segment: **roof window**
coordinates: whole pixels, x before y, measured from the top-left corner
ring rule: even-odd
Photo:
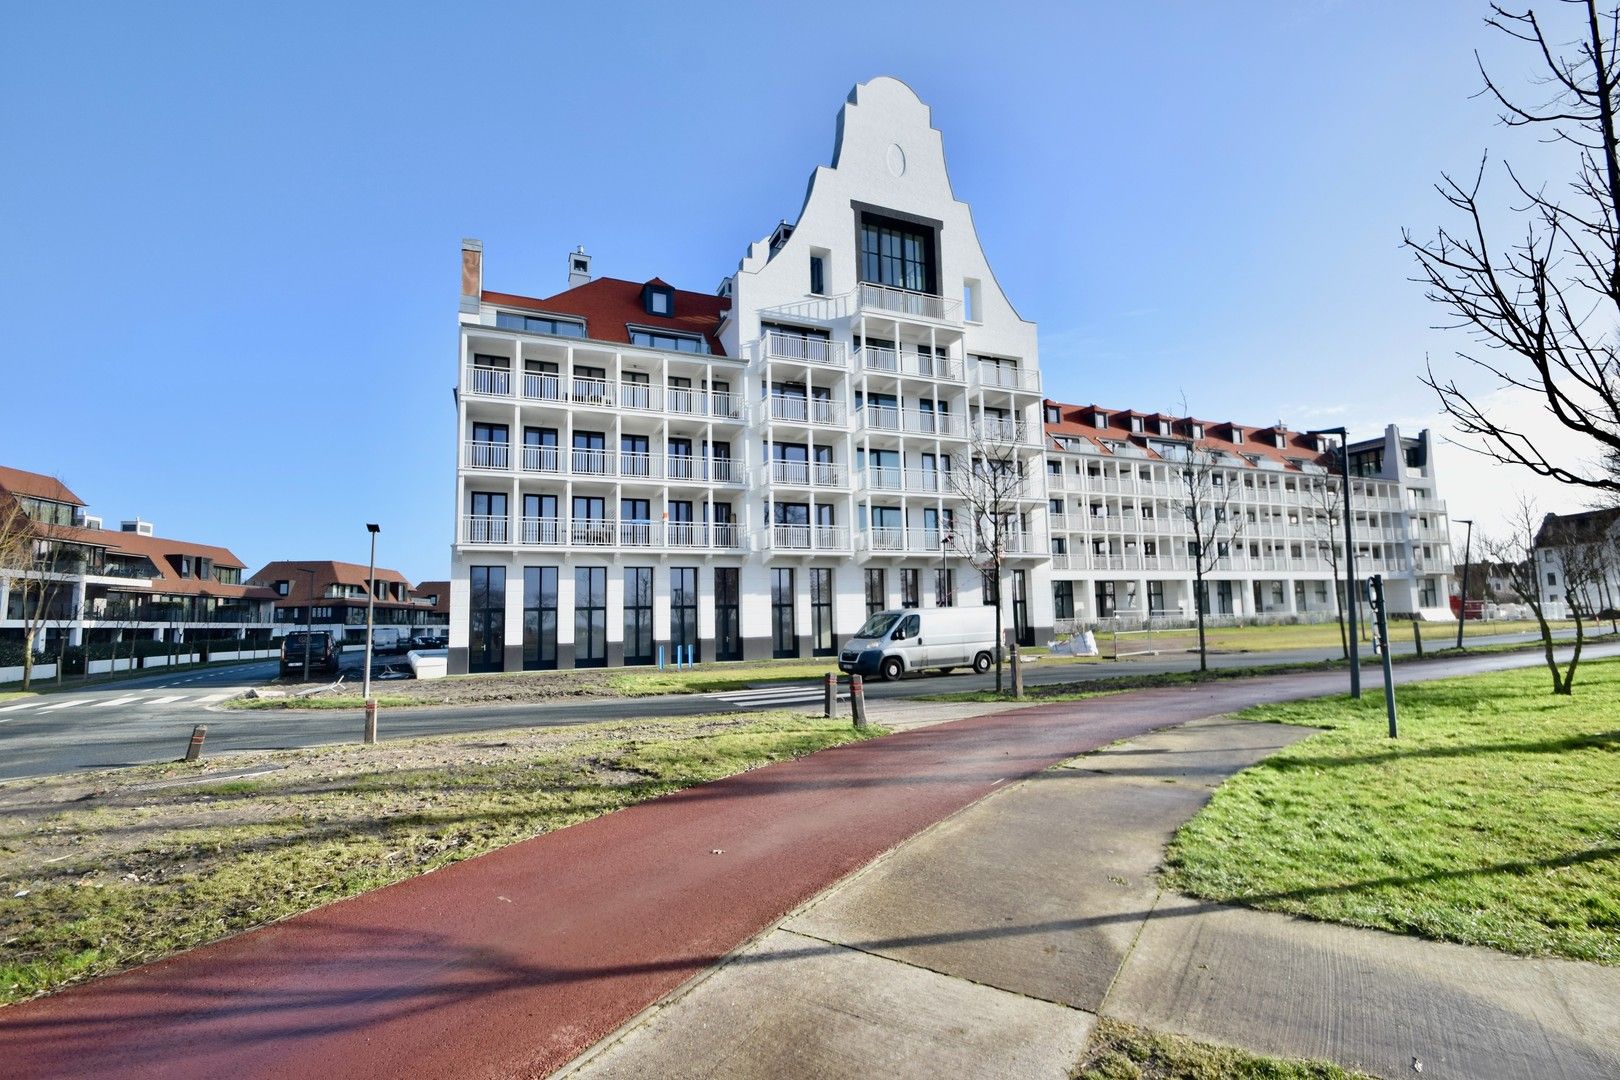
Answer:
[[[660,283],[650,282],[643,286],[643,303],[645,312],[650,315],[668,318],[674,316],[673,288]]]

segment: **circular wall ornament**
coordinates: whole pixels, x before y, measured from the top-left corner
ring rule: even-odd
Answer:
[[[903,149],[897,144],[893,144],[888,150],[886,158],[888,168],[892,175],[898,178],[904,175],[906,168],[906,159]]]

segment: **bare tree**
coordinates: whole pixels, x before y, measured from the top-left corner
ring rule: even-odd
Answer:
[[[1553,679],[1553,694],[1572,695],[1573,680],[1581,655],[1583,640],[1580,604],[1572,603],[1569,610],[1575,614],[1577,629],[1574,646],[1567,669],[1560,665],[1555,655],[1553,635],[1547,617],[1541,587],[1542,570],[1537,558],[1537,539],[1542,523],[1534,502],[1522,495],[1507,518],[1507,531],[1503,536],[1483,539],[1483,547],[1490,559],[1500,564],[1507,576],[1509,586],[1520,602],[1530,607],[1540,630],[1545,659]],[[1584,574],[1584,567],[1576,566],[1577,575]],[[1564,587],[1568,591],[1569,580],[1566,572]]]
[[[949,492],[963,503],[951,530],[949,543],[978,569],[984,577],[995,611],[996,655],[996,693],[1003,691],[1004,632],[1003,580],[1008,553],[1028,538],[1020,529],[1020,499],[1028,489],[1028,480],[1017,447],[1018,440],[988,420],[972,426],[967,450],[956,455],[944,478]]]
[[[1188,551],[1194,572],[1200,672],[1207,670],[1206,618],[1208,602],[1206,578],[1229,553],[1241,535],[1243,522],[1237,507],[1240,481],[1234,463],[1226,463],[1222,453],[1199,443],[1198,439],[1173,444],[1177,449],[1169,455],[1174,471],[1171,501],[1185,519],[1193,537]]]
[[[31,685],[37,643],[55,613],[54,608],[59,594],[68,583],[67,578],[76,572],[71,553],[59,543],[63,530],[54,524],[31,518],[18,498],[8,494],[0,494],[0,578],[8,579],[12,595],[17,599],[18,617],[23,629],[23,688],[28,689]]]
[[[1332,477],[1317,477],[1309,481],[1309,497],[1305,508],[1309,516],[1307,526],[1319,552],[1327,559],[1332,577],[1336,619],[1339,631],[1343,659],[1349,659],[1349,643],[1344,608],[1344,591],[1341,575],[1343,528],[1343,496],[1339,479]]]
[[[1576,0],[1584,16],[1578,38],[1565,45],[1551,39],[1533,11],[1515,15],[1494,4],[1486,24],[1528,46],[1536,61],[1538,105],[1518,104],[1479,64],[1486,94],[1500,106],[1504,125],[1529,128],[1569,149],[1574,175],[1561,195],[1524,180],[1509,165],[1504,168],[1517,203],[1509,211],[1519,219],[1520,239],[1501,249],[1491,241],[1482,204],[1485,161],[1468,184],[1445,175],[1436,189],[1463,220],[1454,230],[1441,226],[1433,239],[1418,241],[1406,230],[1402,238],[1416,257],[1427,296],[1451,316],[1447,327],[1469,330],[1483,349],[1457,354],[1502,386],[1530,391],[1562,426],[1588,439],[1592,461],[1552,460],[1516,416],[1490,410],[1486,399],[1429,369],[1425,379],[1473,450],[1560,482],[1616,495],[1620,489],[1620,367],[1614,330],[1620,315],[1620,145],[1616,117],[1620,62],[1615,50],[1620,9],[1600,10],[1596,0]]]

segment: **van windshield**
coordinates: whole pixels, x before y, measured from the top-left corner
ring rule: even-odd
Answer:
[[[899,616],[893,613],[875,613],[866,622],[853,636],[857,638],[880,638],[886,635],[898,620]]]

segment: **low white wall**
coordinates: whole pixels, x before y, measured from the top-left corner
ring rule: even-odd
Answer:
[[[24,674],[22,666],[0,667],[0,684],[13,683],[20,683]],[[36,663],[33,668],[32,677],[35,682],[46,679],[54,679],[56,674],[56,664]]]

